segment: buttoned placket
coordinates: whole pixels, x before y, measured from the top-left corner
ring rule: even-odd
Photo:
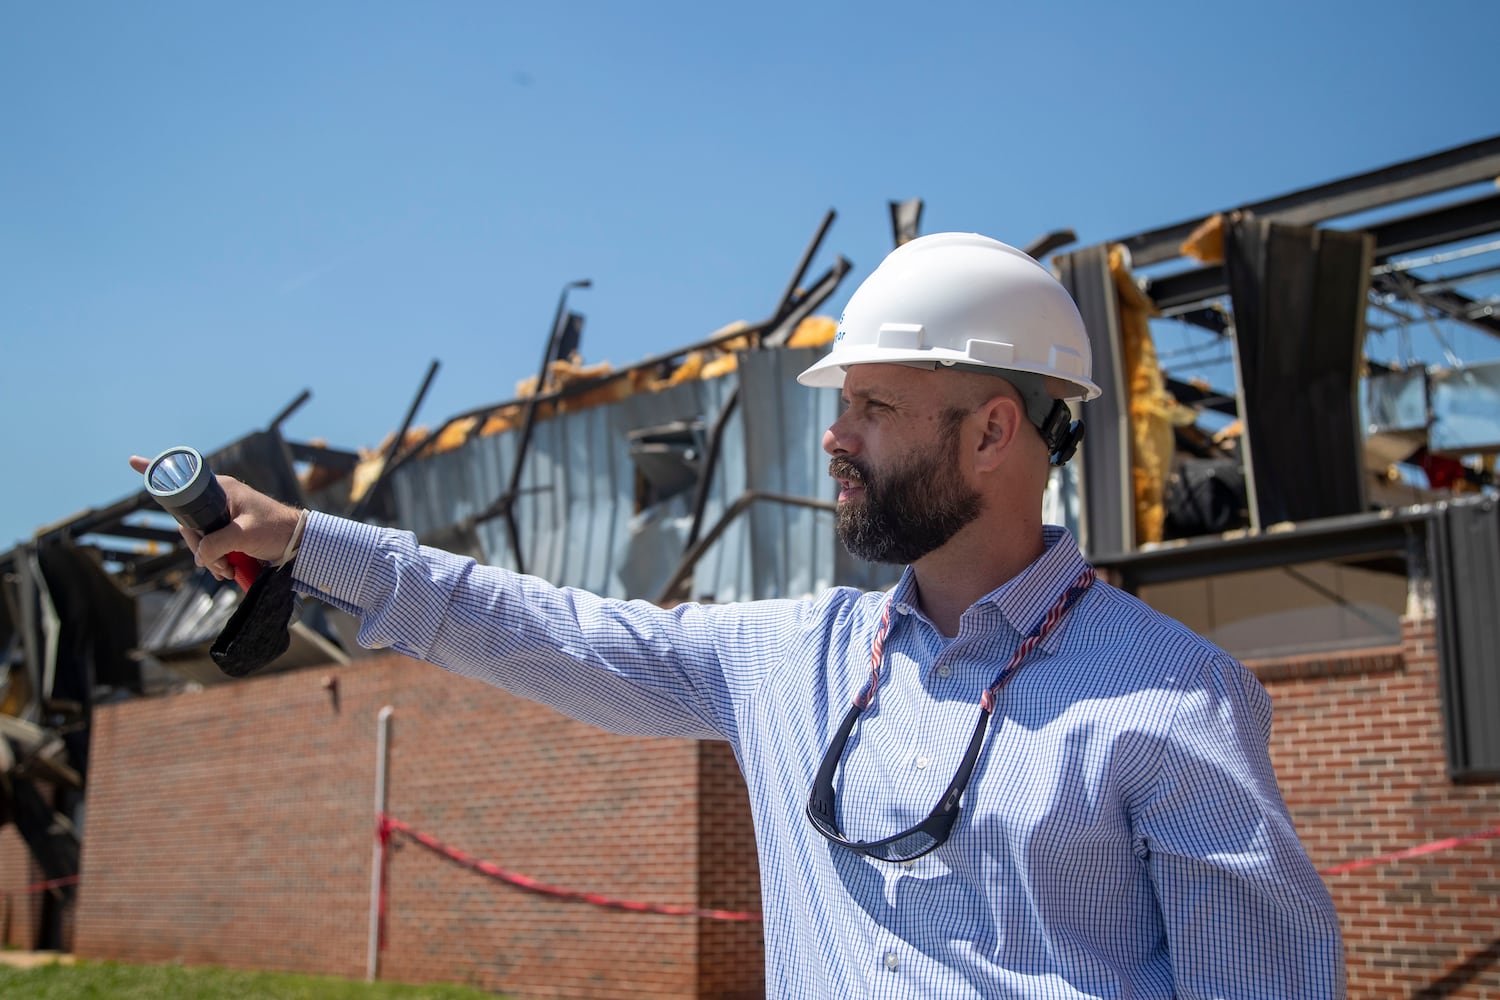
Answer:
[[[993,606],[983,609],[974,608],[966,612],[958,636],[944,639],[931,668],[923,679],[923,685],[934,695],[940,694],[956,673],[955,663],[963,654],[963,648],[990,624],[980,618],[987,613],[1004,617],[999,608]],[[875,955],[879,971],[873,980],[872,997],[904,995],[902,941],[893,935],[881,933],[876,944]],[[886,884],[886,899],[893,903],[896,897],[895,888],[903,879],[931,877],[933,866],[947,870],[934,853],[895,864],[867,858],[868,863],[883,874]],[[925,749],[919,748],[914,738],[908,758],[912,767],[921,772],[928,772],[933,761]],[[921,612],[900,601],[892,607],[898,615],[918,618],[927,628],[936,628]],[[1019,632],[1015,634],[1018,641],[1025,641]]]
[[[955,672],[952,662],[959,640],[944,638],[932,666],[924,679],[925,686],[934,694],[939,694],[945,686],[943,682],[951,680]],[[940,776],[930,772],[934,761],[933,748],[922,744],[919,737],[914,737],[907,759],[910,768],[918,772],[924,786],[931,785],[936,787]],[[932,623],[908,604],[902,603],[897,605],[898,612],[904,616],[914,616],[927,628],[937,630]],[[912,869],[914,862],[903,862],[902,867]]]

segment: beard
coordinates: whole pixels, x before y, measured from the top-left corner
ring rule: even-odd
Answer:
[[[837,535],[850,554],[869,562],[906,565],[945,545],[956,533],[976,519],[983,508],[981,495],[963,482],[958,470],[958,444],[956,435],[947,434],[948,447],[909,452],[891,469],[876,470],[847,457],[835,457],[828,468],[831,476],[852,481],[864,489],[862,499],[842,502],[837,509]]]

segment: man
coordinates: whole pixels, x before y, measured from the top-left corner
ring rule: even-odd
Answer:
[[[361,617],[360,642],[401,651],[549,704],[580,720],[619,732],[729,740],[747,778],[761,858],[768,992],[774,997],[1336,997],[1344,992],[1343,952],[1330,897],[1299,843],[1269,765],[1269,696],[1241,664],[1190,631],[1095,578],[1066,531],[1040,523],[1050,458],[1065,462],[1080,434],[1064,400],[1093,398],[1088,341],[1075,306],[1046,270],[1017,250],[977,235],[935,234],[896,249],[851,297],[831,352],[798,379],[808,385],[841,386],[848,407],[823,437],[839,492],[838,533],[856,556],[909,566],[890,594],[835,589],[811,600],[670,608],[601,599],[418,546],[411,535],[295,510],[226,480],[234,523],[194,544],[199,561],[224,578],[232,550],[274,562],[294,551],[298,587]]]

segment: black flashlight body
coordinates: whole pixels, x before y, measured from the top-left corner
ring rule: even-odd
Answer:
[[[195,449],[184,445],[167,449],[150,462],[144,474],[146,489],[162,508],[181,524],[204,536],[230,525],[231,519],[227,497],[204,457]],[[226,558],[234,569],[236,582],[247,591],[259,572],[259,563],[242,553],[232,552]]]
[[[191,528],[203,535],[207,535],[228,525],[231,519],[226,496],[216,477],[208,473],[205,478],[206,485],[198,496],[169,511],[179,523]]]

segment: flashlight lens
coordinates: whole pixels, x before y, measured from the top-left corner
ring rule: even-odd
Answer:
[[[162,457],[150,468],[149,483],[153,491],[162,494],[172,494],[182,489],[191,483],[200,470],[200,460],[198,455],[190,451],[176,451]]]

